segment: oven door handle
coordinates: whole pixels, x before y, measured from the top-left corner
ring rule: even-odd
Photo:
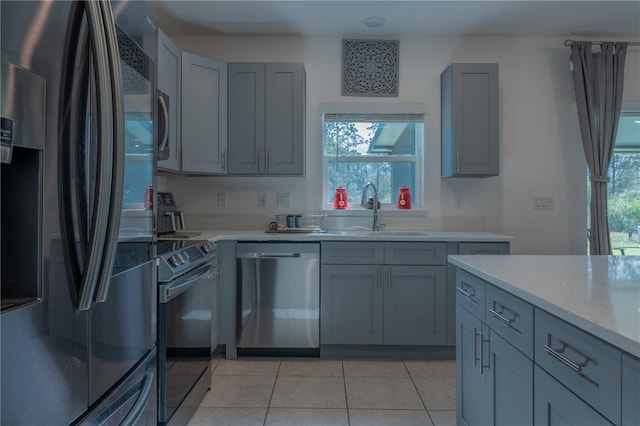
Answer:
[[[216,266],[212,264],[208,264],[195,270],[193,273],[182,279],[176,280],[160,286],[159,293],[160,303],[166,303],[178,295],[187,290],[194,285],[200,280],[212,276],[214,270]]]

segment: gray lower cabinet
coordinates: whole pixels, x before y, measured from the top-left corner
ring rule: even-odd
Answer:
[[[389,345],[441,345],[445,344],[446,324],[446,269],[442,266],[384,266],[383,273],[386,277],[386,285],[383,290],[384,294],[384,336],[383,343]]]
[[[487,407],[493,407],[492,421],[488,424],[509,426],[528,425],[534,425],[533,408],[533,400],[529,391],[533,386],[533,361],[525,356],[509,343],[492,330],[489,331],[488,354],[484,373],[488,376],[489,386],[487,393],[489,399]]]
[[[510,254],[510,243],[506,242],[463,242],[458,244],[458,254],[463,255],[506,255]]]
[[[483,255],[487,254],[504,255],[510,254],[510,242],[449,242],[447,245],[447,254]],[[454,345],[456,341],[455,328],[456,296],[456,267],[449,263],[447,267],[447,317],[446,321],[447,325],[446,345]]]
[[[381,271],[379,266],[373,265],[322,265],[321,270],[321,344],[383,344],[383,294],[381,288]]]
[[[621,412],[621,351],[602,341],[590,334],[536,307],[535,312],[535,338],[534,342],[535,362],[539,366],[578,397],[596,410],[615,424],[620,424]]]
[[[512,426],[533,424],[533,399],[531,395],[533,384],[533,361],[518,350],[460,304],[456,312],[456,336],[457,424],[462,425],[499,425]],[[531,331],[524,332],[531,337]]]
[[[438,264],[444,262],[444,243],[395,243],[323,242],[322,247],[321,292],[321,344],[411,345],[444,345],[446,337],[446,266]],[[421,264],[405,265],[408,256],[402,256],[405,252],[410,253],[411,262]]]
[[[321,343],[328,344],[413,345],[436,345],[444,343],[445,317],[445,267],[415,266],[339,265],[323,265],[321,271]]]
[[[456,401],[457,425],[489,425],[491,416],[488,404],[487,382],[484,378],[483,372],[480,366],[480,354],[479,349],[482,343],[481,339],[483,328],[482,321],[474,316],[459,304],[456,311]]]
[[[640,411],[638,400],[640,389],[640,360],[578,328],[462,269],[458,269],[456,276],[456,301],[457,421],[459,425],[493,424],[498,425],[640,425]]]
[[[182,150],[181,161],[181,171],[185,173],[204,174],[226,174],[227,132],[227,64],[223,62],[185,52],[182,52],[182,79],[181,146]]]
[[[622,426],[640,425],[640,360],[629,355],[623,353],[622,362]]]
[[[236,334],[236,299],[237,295],[236,288],[236,241],[216,241],[218,253],[218,265],[219,288],[217,294],[217,303],[218,309],[215,318],[217,322],[217,344],[226,348],[226,359],[237,359]]]
[[[477,177],[494,176],[499,174],[499,107],[498,64],[483,63],[479,64],[469,63],[456,63],[450,65],[441,75],[442,177]]]
[[[560,425],[564,426],[569,425],[581,426],[614,425],[604,417],[538,366],[535,366],[535,376],[534,397],[535,405],[534,410],[535,424],[549,426]]]
[[[305,97],[305,76],[303,64],[290,63],[228,63],[228,91],[229,95],[228,110],[228,134],[229,146],[228,174],[249,175],[288,175],[299,176],[304,175]]]

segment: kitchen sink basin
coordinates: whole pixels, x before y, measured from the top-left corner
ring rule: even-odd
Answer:
[[[372,230],[372,234],[378,234],[394,236],[427,236],[428,234],[427,232],[421,231],[383,231],[373,232]]]
[[[350,236],[357,237],[373,237],[378,236],[382,237],[397,236],[401,237],[404,236],[416,236],[423,237],[429,235],[427,232],[421,231],[375,231],[367,230],[369,231],[359,230],[346,230],[342,231],[329,231],[329,234]]]

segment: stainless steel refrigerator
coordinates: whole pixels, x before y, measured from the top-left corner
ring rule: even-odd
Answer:
[[[0,125],[1,311],[1,384],[0,419],[1,425],[156,424],[156,295],[153,235],[153,211],[145,201],[154,183],[154,157],[156,134],[156,22],[144,2],[66,1],[4,1],[0,1],[1,95]]]

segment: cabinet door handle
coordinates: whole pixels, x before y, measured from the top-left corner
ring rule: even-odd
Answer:
[[[489,359],[489,363],[485,365],[484,360],[484,345],[485,343],[490,344],[490,337],[489,339],[485,339],[484,337],[484,333],[481,333],[480,336],[481,341],[480,350],[480,373],[482,376],[484,368],[485,369],[489,369],[490,367],[490,357]],[[488,329],[487,331],[487,335],[489,335],[490,331]]]
[[[506,317],[500,313],[492,309],[489,309],[489,313],[494,317],[505,324],[509,326],[515,321],[514,319],[510,319]]]
[[[271,154],[270,156],[270,151],[267,151],[266,166],[266,172],[268,173],[270,169],[270,160]]]
[[[477,356],[477,351],[476,338],[478,334],[477,332],[477,328],[473,326],[472,331],[473,332],[472,347],[473,367],[476,368],[478,359]]]
[[[548,354],[568,367],[577,373],[581,372],[582,368],[586,366],[587,362],[580,363],[576,363],[565,356],[563,353],[566,349],[566,343],[562,348],[558,349],[554,349],[547,345],[544,345],[544,349]]]
[[[258,172],[260,172],[261,167],[262,155],[262,151],[260,150],[258,150],[257,155],[257,162]]]
[[[226,152],[222,152],[221,155],[221,164],[222,170],[226,170],[227,165],[227,161]]]
[[[381,273],[380,269],[377,270],[377,274],[378,288],[381,289],[382,287],[382,280]]]
[[[456,166],[456,172],[459,172],[460,170],[460,155],[459,151],[456,151],[455,156]]]
[[[391,270],[389,267],[387,270],[387,278],[388,288],[390,291],[391,287]]]

